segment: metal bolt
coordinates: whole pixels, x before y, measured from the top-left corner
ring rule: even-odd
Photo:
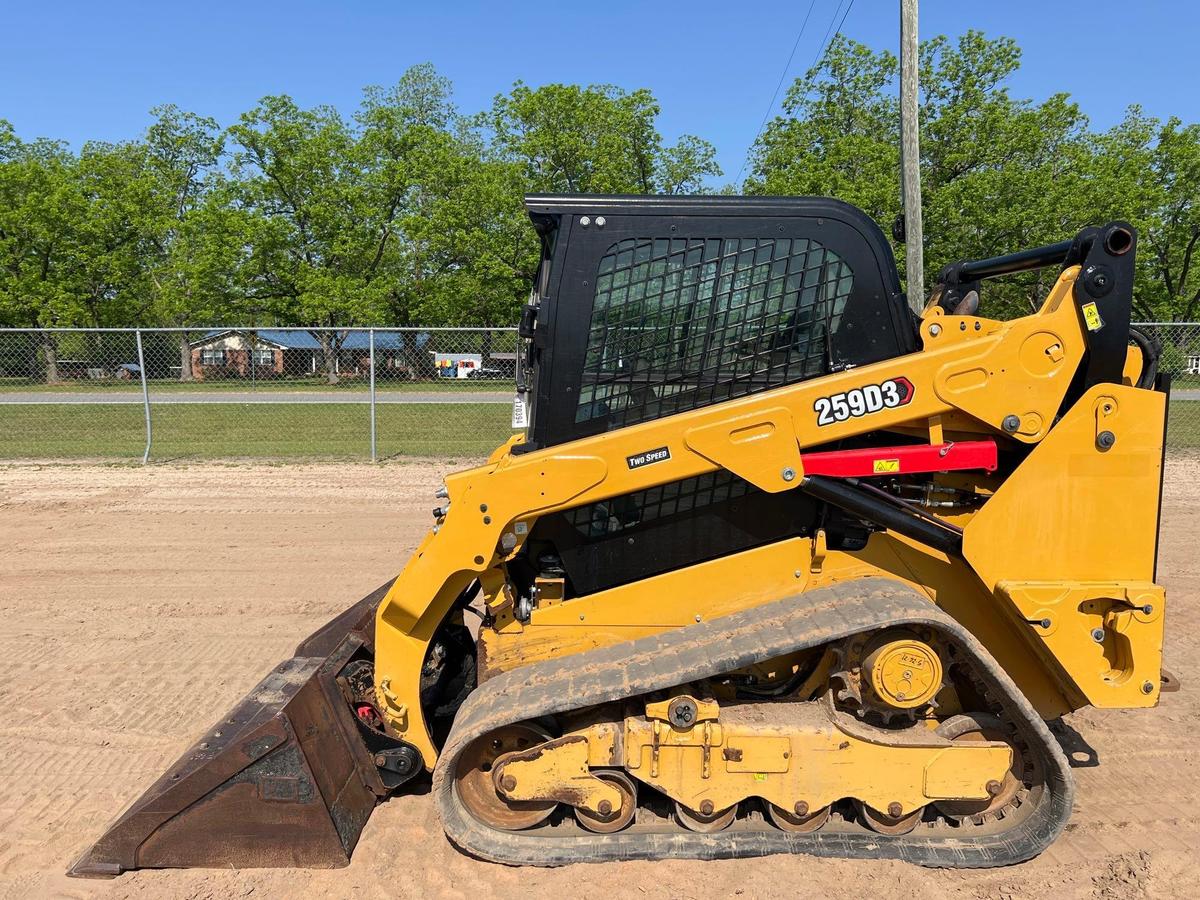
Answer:
[[[1154,692],[1154,687],[1153,682],[1147,681],[1143,683],[1141,689],[1143,694],[1149,695]]]
[[[888,815],[892,818],[899,818],[903,812],[903,808],[899,802],[891,802],[888,807]]]
[[[384,766],[386,761],[386,757],[382,754],[377,754],[374,758],[375,764],[380,767]]]
[[[491,525],[492,520],[490,516],[485,515],[483,518],[483,524],[487,525]]]
[[[701,622],[702,621],[702,617],[700,614],[696,614],[694,618],[697,623]]]
[[[797,578],[801,578],[802,574],[801,570],[795,570],[794,573],[794,577]]]
[[[580,220],[580,224],[584,227],[588,227],[591,223],[590,217],[586,216],[582,216]]]
[[[794,811],[796,815],[801,817],[809,815],[809,804],[804,801],[797,801],[794,806]]]
[[[705,816],[711,816],[714,811],[714,805],[711,800],[705,800],[701,803],[700,812]]]
[[[977,332],[981,330],[981,322],[977,321],[974,324],[974,328]]]
[[[515,789],[517,785],[517,781],[513,775],[506,775],[502,778],[501,785],[505,791],[511,791]]]
[[[484,562],[484,557],[480,555],[476,555],[474,558],[474,562],[477,566]]]
[[[941,325],[935,323],[930,326],[929,332],[932,337],[938,336],[941,332]]]
[[[964,322],[966,321],[960,322],[960,330],[964,332],[967,328],[966,322]]]
[[[448,489],[444,486],[435,491],[435,497],[438,499],[447,499],[449,495],[448,494]]]
[[[609,816],[612,812],[612,806],[610,801],[606,800],[601,800],[597,806],[598,813],[602,816]]]
[[[796,477],[796,473],[794,469],[790,467],[785,467],[781,474],[784,481],[789,482],[793,481]]]
[[[1038,624],[1045,629],[1049,629],[1051,626],[1051,620],[1048,618],[1042,618]]]
[[[1013,414],[1009,414],[1002,420],[1002,429],[1007,433],[1014,433],[1020,428],[1020,421],[1019,417]]]
[[[1101,627],[1096,627],[1091,632],[1091,638],[1097,643],[1103,643],[1105,638],[1105,630]]]
[[[209,744],[208,742],[201,742],[199,746],[201,750],[202,749],[208,749],[210,745]]]
[[[602,216],[598,216],[595,221],[596,226],[601,228],[606,225],[606,219]]]
[[[1099,433],[1096,438],[1096,445],[1099,450],[1109,450],[1115,443],[1115,435],[1110,431],[1105,430]]]
[[[1002,788],[1001,782],[994,780],[989,780],[986,785],[986,790],[989,796],[995,797],[999,794]]]
[[[1141,610],[1144,615],[1152,615],[1154,608],[1152,604],[1146,604],[1142,606]]]
[[[479,506],[480,512],[485,513],[488,511],[488,504],[484,503]]]

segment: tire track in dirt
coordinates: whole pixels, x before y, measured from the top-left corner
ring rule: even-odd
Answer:
[[[374,812],[350,866],[338,871],[140,872],[109,882],[69,881],[62,872],[109,821],[305,635],[394,572],[428,526],[432,494],[448,465],[321,466],[209,465],[136,468],[101,466],[0,466],[0,702],[0,897],[284,896],[452,896],[476,898],[603,893],[647,897],[887,894],[890,898],[1200,896],[1194,848],[1200,845],[1200,767],[1191,743],[1200,723],[1200,702],[1194,697],[1200,665],[1195,635],[1200,624],[1200,565],[1191,536],[1200,532],[1200,463],[1172,461],[1169,467],[1160,578],[1168,586],[1167,663],[1185,687],[1150,711],[1082,711],[1067,718],[1068,750],[1089,746],[1101,765],[1074,768],[1080,787],[1070,829],[1048,852],[1024,866],[985,872],[927,871],[900,863],[780,857],[699,864],[670,861],[532,870],[490,866],[462,856],[443,838],[428,796],[401,797]]]

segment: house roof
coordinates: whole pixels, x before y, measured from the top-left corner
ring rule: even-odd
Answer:
[[[284,349],[320,350],[321,344],[312,332],[304,330],[276,329],[257,329],[255,333],[259,342]],[[375,346],[377,350],[403,350],[411,332],[400,333],[378,330],[375,334]],[[370,336],[367,330],[348,331],[341,343],[341,350],[367,350],[370,344]],[[232,334],[245,334],[243,329],[218,329],[207,332],[202,338],[191,343],[191,347],[198,347]],[[415,336],[415,346],[420,349],[430,340],[429,332],[417,332]]]

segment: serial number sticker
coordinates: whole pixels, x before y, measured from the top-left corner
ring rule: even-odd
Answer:
[[[902,376],[823,397],[817,398],[814,403],[818,426],[824,426],[909,404],[915,391],[912,381]]]
[[[668,447],[664,446],[627,457],[627,464],[629,469],[633,470],[648,465],[664,461],[671,458]]]
[[[528,403],[526,399],[522,394],[518,393],[514,398],[513,402],[511,423],[513,429],[523,429],[528,427]]]
[[[898,473],[900,470],[900,463],[899,459],[878,459],[873,461],[873,473],[877,474],[888,473]]]
[[[1089,331],[1094,332],[1099,330],[1104,327],[1104,324],[1095,302],[1089,302],[1082,305],[1082,310],[1086,326]]]

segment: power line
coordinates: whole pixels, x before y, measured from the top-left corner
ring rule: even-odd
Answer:
[[[838,5],[834,12],[818,52],[809,68],[810,71],[815,68],[823,56],[827,48],[831,29],[840,9],[842,0],[839,0]],[[850,0],[834,34],[834,38],[840,35],[845,21],[854,3],[854,0]]]
[[[735,180],[739,182],[747,164],[749,153],[760,137],[764,128],[773,109],[781,87],[789,70],[795,54],[815,6],[816,0],[811,0],[807,13],[784,66],[763,118]]]

